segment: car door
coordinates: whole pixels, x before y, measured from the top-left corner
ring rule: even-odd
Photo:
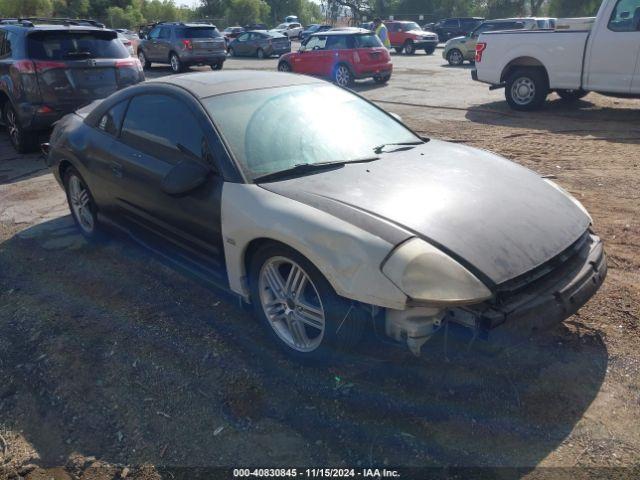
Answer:
[[[248,52],[248,44],[250,37],[250,33],[246,32],[238,36],[233,46],[234,52],[237,55],[246,55]]]
[[[585,71],[585,89],[590,90],[609,92],[630,93],[637,69],[638,56],[640,52],[640,0],[618,0],[613,7],[607,23],[598,24],[589,41]]]
[[[158,45],[159,41],[160,27],[156,27],[151,30],[147,36],[147,40],[144,44],[143,48],[148,60],[153,61],[158,61]]]
[[[327,35],[313,35],[302,45],[298,55],[294,56],[294,64],[293,68],[295,72],[315,75],[319,75],[321,71],[320,64],[317,60],[324,54],[323,50],[327,41]]]
[[[125,222],[147,233],[171,254],[179,253],[181,259],[197,265],[215,278],[215,283],[224,283],[225,279],[220,214],[223,179],[211,149],[213,131],[206,115],[186,93],[166,93],[154,92],[137,95],[131,99],[124,118],[117,147],[122,166],[119,183],[118,209]],[[210,170],[205,183],[183,195],[170,195],[162,190],[163,181],[172,174],[176,165],[186,162],[194,162]]]
[[[158,61],[167,62],[169,61],[169,55],[172,48],[172,30],[169,26],[164,26],[160,28],[158,41],[157,46],[157,51]]]

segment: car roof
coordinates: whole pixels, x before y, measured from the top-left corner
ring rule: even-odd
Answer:
[[[144,82],[149,85],[162,84],[174,85],[183,88],[199,98],[206,98],[212,96],[238,92],[290,86],[327,83],[322,80],[308,76],[279,72],[240,70],[229,70],[214,72],[196,72],[158,78]]]
[[[72,31],[76,30],[81,31],[104,31],[109,29],[86,25],[72,25],[50,24],[38,24],[31,26],[23,24],[2,24],[1,27],[22,30],[27,32],[38,31]]]
[[[315,33],[310,36],[323,36],[346,35],[370,34],[371,34],[371,31],[355,27],[344,27],[344,30],[336,30],[336,29],[319,33]]]

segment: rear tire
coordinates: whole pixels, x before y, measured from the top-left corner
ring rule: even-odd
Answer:
[[[38,136],[37,132],[29,131],[22,127],[18,116],[14,108],[8,99],[5,103],[3,111],[3,118],[11,143],[16,151],[21,154],[30,152],[36,149],[37,145]]]
[[[507,79],[505,91],[505,98],[512,109],[520,111],[533,111],[539,109],[545,101],[549,92],[548,81],[544,72],[536,68],[520,68],[511,73]]]
[[[354,79],[350,69],[344,64],[338,64],[334,70],[333,77],[333,81],[339,86],[345,88],[350,87],[353,83]]]
[[[177,54],[172,52],[170,55],[169,62],[173,73],[181,73],[184,69],[183,65],[180,59]]]
[[[327,361],[339,350],[353,347],[361,340],[366,320],[361,312],[349,301],[337,295],[332,287],[319,270],[301,254],[285,245],[273,243],[262,247],[251,256],[249,272],[251,300],[256,317],[263,323],[281,349],[290,356],[300,361]]]
[[[97,241],[103,238],[103,233],[98,222],[97,211],[97,207],[93,198],[84,180],[75,168],[69,166],[64,173],[63,182],[64,187],[72,217],[81,234],[89,241]]]
[[[235,51],[233,47],[230,47],[228,50],[228,52],[231,57],[235,57],[236,55]]]
[[[452,66],[461,66],[464,62],[464,57],[462,53],[459,49],[451,49],[447,54],[447,59],[448,63]]]
[[[573,102],[577,101],[586,96],[589,92],[581,89],[573,90],[564,89],[560,90],[556,90],[556,92],[561,98],[563,100],[567,102]]]

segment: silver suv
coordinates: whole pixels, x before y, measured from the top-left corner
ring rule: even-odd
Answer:
[[[157,23],[138,46],[138,58],[145,69],[149,69],[152,63],[169,63],[172,70],[176,73],[180,72],[190,65],[210,65],[213,70],[218,70],[222,69],[226,56],[226,48],[224,38],[218,30],[215,25],[196,23]]]

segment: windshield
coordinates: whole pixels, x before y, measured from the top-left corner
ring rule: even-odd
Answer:
[[[403,143],[421,141],[411,131],[377,108],[356,96],[334,86],[303,85],[228,94],[205,99],[204,104],[214,119],[238,163],[251,180],[301,164],[314,164],[327,162],[355,160],[370,157],[381,144]]]
[[[413,22],[407,22],[409,23],[402,24],[402,30],[406,32],[409,31],[416,30],[421,31],[422,29],[417,23]]]

